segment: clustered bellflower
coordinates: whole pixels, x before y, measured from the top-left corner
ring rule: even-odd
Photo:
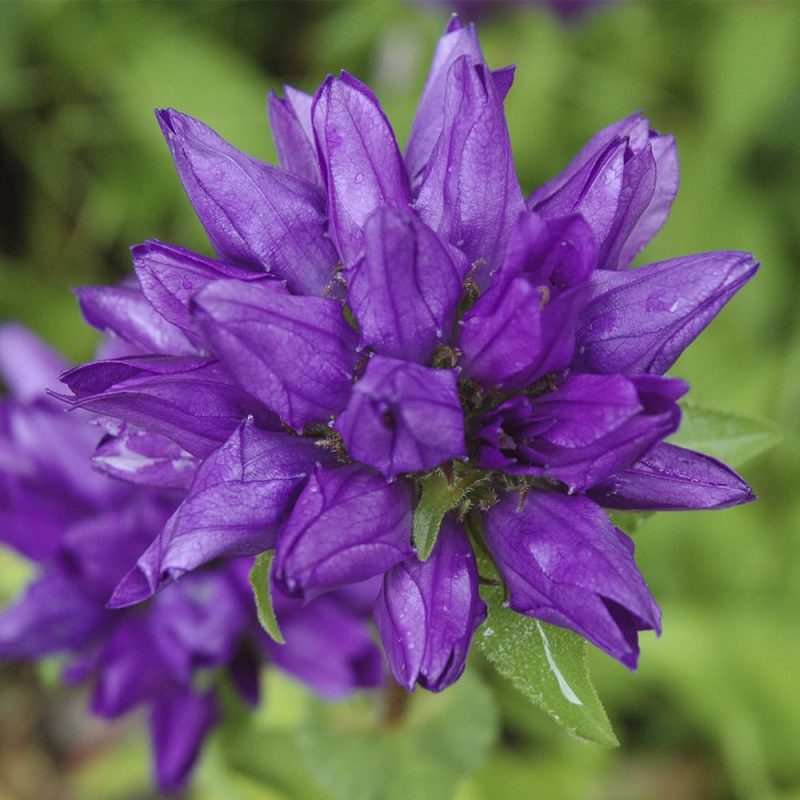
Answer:
[[[156,538],[185,494],[172,488],[154,489],[113,480],[92,470],[89,460],[101,433],[81,415],[65,415],[62,405],[44,392],[65,366],[59,357],[24,329],[9,325],[0,329],[0,376],[12,395],[0,401],[0,539],[40,565],[39,575],[13,604],[0,613],[0,659],[36,660],[51,654],[67,654],[66,682],[92,681],[91,711],[104,718],[115,718],[140,705],[148,709],[159,785],[167,791],[184,786],[204,740],[222,716],[219,688],[223,675],[249,705],[258,702],[260,667],[267,658],[328,699],[338,698],[357,687],[374,687],[382,682],[383,662],[366,625],[366,610],[356,594],[333,593],[308,606],[276,593],[276,611],[289,641],[282,648],[268,638],[258,623],[247,578],[251,559],[236,559],[200,569],[163,591],[149,603],[122,610],[109,610],[105,605],[117,582],[128,572],[139,554]],[[132,452],[107,459],[109,466],[124,470],[131,459],[141,464],[147,458]]]
[[[526,198],[517,182],[503,107],[515,70],[491,70],[484,61],[474,29],[453,18],[437,48],[404,155],[373,91],[348,73],[326,78],[313,97],[291,88],[267,105],[281,167],[249,158],[197,119],[169,109],[156,112],[182,183],[212,243],[214,258],[154,240],[132,248],[137,283],[79,291],[87,321],[145,354],[93,362],[65,373],[75,406],[124,421],[123,431],[108,436],[95,460],[124,461],[125,478],[189,489],[158,537],[114,590],[113,606],[137,605],[205,564],[274,549],[272,579],[276,588],[306,603],[334,589],[381,577],[373,614],[394,676],[402,686],[442,690],[462,673],[473,633],[486,615],[475,547],[491,555],[507,588],[509,606],[517,612],[572,629],[632,669],[638,661],[638,631],[660,629],[660,612],[635,564],[632,541],[612,523],[605,509],[693,509],[726,507],[753,499],[745,481],[715,459],[664,442],[679,426],[685,382],[663,374],[758,267],[750,254],[714,251],[630,269],[631,262],[663,224],[678,188],[675,144],[637,114],[598,132],[563,172]],[[432,479],[444,480],[458,501],[445,515],[429,558],[420,558],[412,520]]]

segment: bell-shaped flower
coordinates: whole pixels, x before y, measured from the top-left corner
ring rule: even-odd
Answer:
[[[650,511],[674,510],[721,509],[749,502],[756,499],[750,487],[738,474],[721,462],[707,455],[662,442],[634,464],[613,474],[592,488],[589,495],[602,506],[612,509]]]
[[[426,167],[414,206],[425,222],[451,243],[463,251],[474,268],[474,276],[479,285],[486,286],[491,275],[499,265],[510,227],[525,206],[516,176],[502,103],[491,73],[484,64],[474,64],[469,56],[461,56],[448,69],[442,131]]]
[[[535,398],[520,395],[506,401],[479,419],[474,437],[478,445],[478,463],[488,469],[501,469],[512,474],[544,475],[563,481],[571,492],[583,491],[622,468],[631,465],[666,437],[677,430],[680,419],[680,409],[676,402],[689,388],[683,381],[655,376],[626,376],[570,375],[558,389]]]
[[[573,367],[580,371],[608,374],[625,372],[662,374],[668,370],[684,350],[702,331],[734,295],[757,271],[759,264],[747,253],[721,251],[678,258],[623,272],[596,272],[591,279],[592,297],[580,315],[577,332],[578,347]]]
[[[226,364],[241,387],[263,403],[294,429],[300,431],[306,424],[323,422],[346,407],[354,377],[357,337],[345,319],[340,302],[321,298],[287,296],[268,287],[232,281],[219,281],[200,292],[195,299],[196,318],[212,352]]]
[[[428,365],[437,346],[451,340],[458,302],[463,292],[463,283],[469,266],[462,253],[449,245],[415,216],[384,205],[364,224],[364,255],[346,271],[349,306],[359,325],[362,345],[368,345],[380,354]]]
[[[374,615],[394,679],[410,692],[416,683],[432,691],[441,691],[458,679],[463,671],[473,634],[486,616],[487,608],[479,594],[478,573],[473,552],[466,534],[453,519],[447,518],[441,528],[431,556],[424,562],[413,556],[397,565],[386,573],[381,592],[374,608]]]
[[[321,295],[332,278],[337,256],[325,234],[324,198],[319,188],[296,176],[250,157],[235,148],[198,120],[170,109],[157,111],[157,116],[185,189],[220,259],[267,271],[284,280],[293,292]]]
[[[533,490],[524,499],[509,493],[487,512],[485,519],[486,542],[509,589],[509,606],[516,611],[575,631],[632,669],[636,668],[638,657],[638,631],[651,629],[660,632],[660,612],[634,561],[632,541],[612,524],[600,507],[584,497],[569,497],[550,492]]]
[[[678,159],[673,137],[661,135],[651,129],[648,121],[638,113],[607,127],[594,136],[561,174],[535,191],[528,200],[529,208],[547,217],[578,213],[586,219],[593,231],[599,252],[599,267],[609,269],[625,268],[658,231],[666,219],[678,189]]]
[[[507,281],[498,281],[480,297],[474,307],[465,315],[457,335],[456,343],[462,354],[461,365],[465,376],[477,381],[485,388],[501,387],[505,391],[520,390],[532,384],[549,373],[565,368],[572,360],[575,348],[575,327],[578,314],[585,303],[586,287],[580,286],[551,298],[547,287],[535,285],[527,276],[520,275]]]
[[[404,480],[389,484],[375,471],[358,464],[334,469],[319,467],[312,473],[278,536],[274,566],[275,583],[292,596],[310,599],[329,590],[381,574],[412,554],[412,488]]]
[[[408,208],[411,198],[407,174],[392,128],[373,92],[366,85],[344,71],[338,78],[329,77],[318,90],[312,110],[313,125],[328,198],[328,213],[331,236],[344,263],[349,265],[359,254],[363,247],[363,225],[383,203],[402,209]]]

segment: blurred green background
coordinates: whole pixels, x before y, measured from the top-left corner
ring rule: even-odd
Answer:
[[[497,741],[476,773],[457,782],[457,800],[787,800],[800,797],[800,317],[797,312],[800,262],[800,3],[667,1],[618,3],[566,26],[545,11],[531,7],[481,21],[481,37],[490,65],[518,64],[516,83],[506,105],[519,175],[526,191],[555,174],[595,130],[638,109],[678,139],[683,185],[667,226],[645,252],[642,262],[711,249],[750,249],[764,264],[758,275],[672,370],[691,381],[695,401],[775,421],[784,433],[781,445],[741,468],[762,499],[747,507],[715,513],[658,515],[636,532],[640,565],[664,611],[664,637],[644,636],[640,670],[634,676],[597,652],[590,656],[596,684],[623,746],[610,751],[574,742],[512,690],[487,677],[503,711]],[[253,156],[275,160],[265,115],[265,92],[286,82],[311,91],[326,73],[346,68],[374,86],[403,142],[446,11],[420,2],[6,2],[0,8],[0,318],[23,320],[75,360],[89,358],[95,338],[79,317],[69,286],[116,280],[129,272],[128,245],[153,237],[209,251],[176,177],[151,109],[168,105],[199,117]],[[114,728],[84,718],[84,696],[58,688],[55,670],[6,665],[0,669],[0,800],[99,800],[152,798],[145,744],[138,719]],[[309,699],[283,678],[268,677],[269,706],[252,722],[233,726],[211,746],[191,798],[326,798],[307,782],[301,754],[321,745],[297,730],[309,712]],[[466,688],[450,702],[464,725],[487,726],[489,748],[495,723]],[[0,603],[10,597],[25,578],[25,567],[4,554],[0,563]],[[418,706],[441,701],[421,696]]]

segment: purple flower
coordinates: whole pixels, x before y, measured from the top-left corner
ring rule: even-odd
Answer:
[[[223,715],[215,676],[225,673],[247,703],[257,703],[260,666],[269,659],[325,697],[336,699],[356,687],[374,687],[382,681],[382,660],[365,624],[364,613],[334,593],[307,607],[275,589],[275,607],[288,644],[281,646],[269,641],[257,622],[248,579],[249,559],[236,558],[199,569],[155,596],[147,607],[114,611],[106,606],[111,594],[133,594],[131,573],[146,584],[138,596],[151,596],[148,580],[158,580],[134,567],[138,556],[156,551],[169,563],[172,551],[180,553],[187,527],[202,521],[207,548],[194,560],[198,565],[222,553],[235,556],[263,549],[287,498],[297,495],[311,442],[258,428],[249,417],[226,443],[201,462],[165,435],[124,425],[111,430],[94,449],[103,433],[80,411],[69,414],[44,392],[66,365],[26,330],[8,325],[0,330],[0,375],[13,394],[0,403],[0,539],[40,564],[39,574],[17,600],[0,613],[0,659],[37,659],[53,653],[67,653],[66,681],[92,681],[91,711],[113,719],[140,705],[149,710],[158,784],[166,791],[179,790],[187,781],[205,738]],[[253,541],[231,554],[224,549],[232,534]],[[90,456],[95,449],[94,463],[111,475],[130,479],[130,484],[111,480],[91,470]],[[127,363],[112,362],[125,373]]]
[[[679,425],[684,382],[661,376],[758,267],[747,253],[714,252],[628,270],[631,261],[663,224],[678,186],[675,144],[637,114],[599,132],[563,172],[524,200],[515,172],[503,105],[514,69],[489,70],[473,28],[453,18],[437,48],[404,158],[378,99],[367,86],[346,73],[326,79],[312,98],[287,87],[285,100],[271,95],[268,107],[282,169],[241,154],[200,123],[172,110],[158,115],[182,179],[220,261],[155,242],[133,248],[139,284],[81,294],[88,320],[117,337],[110,358],[66,373],[75,404],[121,421],[94,456],[102,470],[136,483],[190,489],[161,532],[116,590],[115,604],[135,603],[205,564],[273,548],[275,590],[304,600],[369,579],[384,581],[374,612],[394,676],[403,685],[443,689],[460,675],[476,625],[484,614],[471,540],[484,536],[517,611],[571,628],[632,668],[637,664],[637,631],[659,628],[658,610],[636,568],[628,540],[612,526],[603,508],[634,509],[724,507],[753,499],[749,487],[728,468],[708,457],[663,444]],[[447,489],[476,488],[431,515],[425,488],[437,482]],[[415,553],[415,521],[434,528],[425,546]]]

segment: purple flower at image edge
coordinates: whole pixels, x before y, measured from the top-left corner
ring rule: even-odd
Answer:
[[[198,460],[163,436],[117,426],[113,437],[104,436],[83,411],[65,414],[62,404],[46,394],[66,364],[26,329],[9,324],[0,328],[0,376],[11,394],[0,400],[0,540],[39,565],[38,575],[17,600],[0,612],[0,659],[34,660],[53,654],[66,655],[65,681],[92,683],[91,711],[111,720],[140,705],[148,709],[158,783],[167,792],[184,787],[204,740],[221,718],[220,680],[228,681],[248,705],[258,702],[260,667],[270,660],[328,699],[340,698],[356,687],[374,687],[383,680],[382,660],[366,626],[364,601],[332,593],[308,607],[275,591],[276,614],[291,642],[282,647],[269,640],[256,619],[248,578],[251,559],[241,558],[204,566],[156,596],[148,605],[119,610],[106,608],[111,592],[147,547],[156,542],[187,491],[183,487],[198,467]],[[133,471],[142,484],[154,479],[166,489],[124,482],[94,472],[90,461],[93,451],[110,474],[125,477]]]
[[[275,588],[304,603],[365,580],[383,582],[373,612],[393,676],[402,686],[442,690],[461,675],[473,634],[485,616],[473,543],[491,555],[504,581],[512,610],[574,631],[632,669],[638,664],[638,631],[661,629],[660,612],[634,560],[632,541],[612,524],[606,510],[719,509],[753,500],[749,486],[727,466],[707,456],[666,443],[679,426],[685,382],[663,375],[759,267],[750,254],[719,250],[630,269],[631,262],[663,225],[679,186],[675,142],[635,114],[595,134],[564,171],[526,198],[517,180],[503,105],[514,69],[491,70],[483,59],[475,29],[454,18],[438,43],[404,155],[374,92],[348,73],[326,78],[313,97],[288,87],[284,99],[270,94],[269,111],[280,167],[246,156],[195,118],[167,108],[157,115],[184,188],[215,249],[212,258],[153,240],[132,250],[138,285],[80,290],[85,318],[115,338],[107,357],[66,372],[72,405],[116,421],[94,458],[95,466],[130,481],[185,488],[185,495],[159,535],[114,590],[113,606],[135,605],[207,564],[273,550]],[[445,515],[429,559],[418,551],[413,520],[431,477],[446,480],[462,500]],[[147,457],[118,463],[122,453],[148,446]]]

